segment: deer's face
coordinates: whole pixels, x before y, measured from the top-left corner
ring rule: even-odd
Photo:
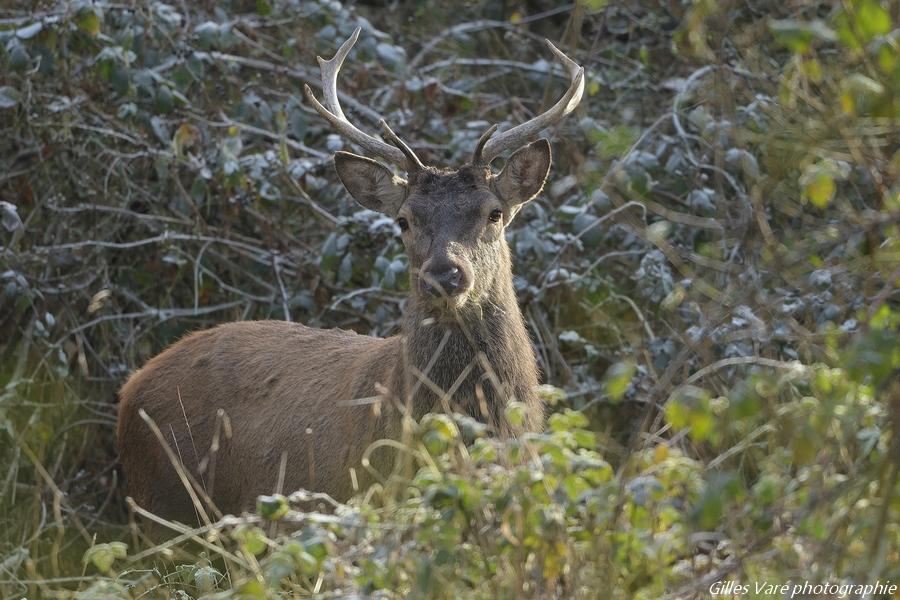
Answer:
[[[429,168],[412,174],[408,182],[393,176],[387,168],[374,161],[347,153],[336,153],[335,160],[338,174],[348,191],[363,206],[389,215],[396,219],[410,261],[412,293],[439,310],[454,311],[471,302],[482,302],[487,298],[497,277],[510,277],[509,259],[503,231],[523,204],[539,193],[548,174],[550,163],[550,148],[545,139],[522,148],[511,157],[501,173],[494,175],[487,166],[467,165],[455,171],[441,171]]]

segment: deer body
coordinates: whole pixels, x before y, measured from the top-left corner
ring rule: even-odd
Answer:
[[[401,179],[376,161],[344,152],[335,153],[335,165],[340,179],[357,203],[396,218],[409,259],[411,284],[399,335],[382,339],[339,330],[321,330],[281,321],[230,323],[190,335],[163,351],[130,377],[119,393],[118,447],[130,494],[138,505],[158,514],[189,521],[196,517],[195,507],[174,464],[180,464],[219,511],[234,513],[252,507],[258,494],[301,489],[327,493],[341,502],[373,481],[372,472],[387,474],[393,465],[393,453],[375,450],[364,466],[362,459],[373,441],[399,436],[405,414],[417,419],[427,413],[451,409],[485,422],[500,436],[519,432],[505,419],[506,404],[513,399],[526,403],[525,430],[541,428],[544,410],[535,390],[538,382],[537,365],[514,292],[510,254],[503,232],[522,205],[540,192],[550,168],[550,145],[543,139],[516,150],[498,175],[490,169],[490,158],[564,117],[577,104],[583,89],[583,70],[550,45],[569,68],[573,80],[567,93],[552,110],[491,140],[495,125],[481,137],[471,163],[455,170],[425,167],[408,147],[383,123],[391,147],[348,124],[337,102],[336,75],[359,31],[329,61],[321,60],[326,107],[306,92],[316,109],[350,139],[379,156],[404,167],[409,179]]]
[[[224,513],[236,513],[252,507],[257,495],[276,491],[283,451],[286,455],[283,491],[302,489],[326,493],[343,502],[355,492],[350,469],[355,469],[357,487],[362,489],[373,480],[359,462],[369,444],[379,439],[399,437],[402,408],[385,401],[375,413],[372,402],[352,402],[380,396],[379,383],[397,400],[405,398],[415,384],[408,375],[410,365],[425,373],[431,358],[442,348],[428,373],[429,380],[445,391],[457,386],[454,396],[460,410],[490,424],[503,434],[515,433],[503,417],[504,398],[488,382],[480,386],[490,413],[484,416],[474,388],[483,383],[485,372],[475,355],[480,351],[488,360],[498,381],[513,382],[512,396],[528,405],[525,430],[538,430],[543,420],[543,407],[534,392],[538,377],[535,361],[510,282],[504,311],[487,329],[480,323],[420,326],[428,313],[411,304],[404,318],[404,334],[388,338],[376,338],[340,330],[322,330],[282,321],[255,321],[230,323],[189,335],[147,363],[129,379],[120,392],[119,440],[120,459],[128,478],[128,491],[138,505],[155,513],[188,521],[195,518],[193,504],[165,451],[138,412],[141,408],[159,427],[180,461]],[[432,389],[420,384],[409,402],[414,419],[442,407]],[[392,467],[387,453],[373,453],[371,468],[387,475]],[[232,434],[227,440],[217,413],[221,408],[229,418]],[[211,451],[218,428],[219,450]],[[470,371],[460,384],[456,381],[466,368]]]
[[[118,433],[121,462],[127,475],[129,493],[139,505],[155,513],[188,521],[195,515],[193,505],[166,452],[137,411],[141,409],[156,422],[170,446],[222,511],[234,513],[252,507],[256,494],[276,492],[282,452],[287,452],[284,490],[303,488],[325,492],[344,500],[352,491],[350,474],[369,442],[393,434],[385,419],[373,419],[370,405],[350,406],[345,401],[376,396],[375,382],[391,382],[400,357],[400,338],[380,339],[337,330],[318,330],[287,322],[264,321],[231,323],[188,336],[157,356],[131,377],[121,391]],[[224,411],[232,427],[228,440],[218,410]],[[214,450],[213,439],[219,435],[218,451]]]

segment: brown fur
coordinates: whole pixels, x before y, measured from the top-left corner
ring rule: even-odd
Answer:
[[[165,451],[139,413],[142,408],[157,425],[178,458],[225,513],[251,508],[257,495],[275,491],[283,452],[287,456],[283,490],[309,489],[344,501],[354,493],[350,471],[355,468],[361,486],[371,482],[359,463],[367,447],[377,439],[398,437],[405,409],[416,418],[443,407],[429,385],[417,384],[415,371],[425,372],[439,348],[427,380],[445,391],[457,386],[450,407],[488,423],[502,436],[517,433],[506,420],[504,408],[511,397],[528,405],[525,430],[540,429],[544,410],[534,391],[538,381],[535,359],[513,289],[510,253],[502,232],[521,204],[539,192],[549,168],[549,146],[537,142],[517,152],[497,177],[484,167],[466,166],[457,171],[425,170],[407,182],[398,179],[376,162],[346,154],[336,158],[339,174],[353,196],[362,204],[408,220],[411,226],[402,236],[411,262],[411,291],[400,336],[380,339],[340,330],[320,330],[289,322],[265,321],[231,323],[189,335],[160,354],[131,376],[120,392],[118,447],[130,494],[139,505],[161,515],[188,521],[196,518],[192,504]],[[423,292],[418,277],[433,264],[449,261],[462,267],[465,291],[451,298],[436,298]],[[199,465],[209,462],[219,408],[227,414],[233,431],[204,471]],[[372,467],[385,474],[393,466],[388,452],[375,452]],[[503,219],[494,223],[488,217],[495,209],[503,210]],[[381,395],[381,401],[352,402]]]

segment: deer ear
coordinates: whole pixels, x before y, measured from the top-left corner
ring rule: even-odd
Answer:
[[[341,181],[347,190],[356,201],[365,208],[392,216],[395,216],[406,197],[406,181],[394,175],[388,168],[373,160],[350,153],[338,151],[334,156],[336,171]]]
[[[516,207],[530,200],[540,193],[548,176],[551,162],[551,152],[549,142],[545,139],[541,139],[525,146],[516,151],[508,160],[504,168],[494,181],[495,189],[501,200],[511,207]]]

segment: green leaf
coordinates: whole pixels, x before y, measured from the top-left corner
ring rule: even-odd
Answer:
[[[85,8],[80,11],[76,19],[76,24],[79,29],[91,37],[95,37],[100,33],[101,27],[101,18],[92,8]]]
[[[538,397],[546,404],[550,406],[554,406],[565,401],[567,397],[566,392],[562,389],[549,384],[541,384],[536,390]]]
[[[891,29],[891,19],[889,13],[881,4],[878,0],[861,0],[856,7],[855,19],[857,28],[863,38],[864,44],[879,35],[887,34]]]
[[[241,544],[244,551],[255,556],[262,554],[267,549],[267,539],[262,530],[254,526],[243,525],[238,527],[233,533],[232,537]]]
[[[253,599],[266,600],[271,597],[263,583],[255,579],[250,579],[238,588],[240,598],[245,599]]]
[[[489,441],[485,439],[477,439],[469,449],[469,454],[473,461],[477,463],[484,462],[491,462],[496,460],[497,454],[494,445]]]
[[[517,401],[512,401],[507,406],[505,410],[506,417],[512,427],[519,427],[523,425],[527,411],[527,407],[524,403]]]
[[[684,288],[681,284],[676,284],[666,297],[662,300],[660,307],[665,311],[670,312],[676,309],[684,300],[686,296],[686,292]]]
[[[603,387],[606,394],[612,401],[616,403],[621,401],[631,381],[636,370],[635,364],[630,361],[623,361],[613,364],[606,372],[603,379]]]
[[[287,499],[281,494],[273,495],[262,495],[258,497],[256,506],[257,511],[262,517],[268,520],[276,520],[280,519],[288,513],[289,509],[289,505]]]
[[[572,432],[576,443],[579,447],[586,448],[594,448],[596,445],[596,435],[592,431],[581,429],[579,429]]]
[[[574,429],[586,427],[589,423],[587,417],[579,411],[575,411],[567,408],[563,413],[556,413],[551,416],[549,420],[549,429],[554,432],[568,431]]]
[[[330,552],[327,544],[328,533],[316,527],[309,527],[302,532],[300,539],[303,551],[309,554],[318,562],[324,561]]]
[[[422,419],[421,424],[423,428],[436,434],[441,439],[445,441],[450,441],[459,437],[459,431],[456,425],[448,415],[444,414],[427,414]]]
[[[768,474],[763,474],[754,485],[752,489],[753,496],[764,506],[768,506],[775,502],[780,492],[781,484],[779,478],[774,475]]]
[[[712,432],[713,418],[709,393],[705,390],[689,385],[679,389],[666,404],[666,420],[675,429],[689,429],[690,436],[697,441],[702,441],[708,438]]]
[[[606,7],[610,0],[579,0],[579,3],[586,8],[588,12],[594,13],[599,11]]]
[[[835,41],[837,37],[834,31],[823,22],[819,20],[805,22],[792,19],[780,20],[770,19],[769,28],[776,40],[794,52],[802,54],[808,52],[814,39],[828,42]]]
[[[625,125],[618,125],[606,130],[600,129],[594,129],[587,132],[588,137],[597,147],[598,155],[602,158],[606,159],[618,157],[625,153],[634,143],[638,138],[640,134],[640,130],[634,127],[630,127]]]
[[[289,552],[279,551],[274,553],[265,563],[265,579],[271,586],[276,586],[284,579],[294,574],[295,568],[295,563],[294,558]]]
[[[92,564],[101,572],[106,573],[110,571],[116,559],[124,559],[127,555],[127,545],[121,542],[113,542],[111,543],[103,543],[94,545],[85,552],[83,560],[86,564]]]
[[[108,545],[113,555],[117,559],[125,559],[127,556],[127,544],[120,542],[110,542]]]
[[[431,456],[436,456],[444,453],[448,447],[448,439],[437,432],[432,430],[429,431],[423,436],[422,441]]]
[[[692,518],[699,529],[704,530],[713,530],[721,525],[724,517],[726,505],[729,501],[736,499],[740,495],[741,489],[737,475],[730,473],[713,473],[702,495],[692,511]]]

